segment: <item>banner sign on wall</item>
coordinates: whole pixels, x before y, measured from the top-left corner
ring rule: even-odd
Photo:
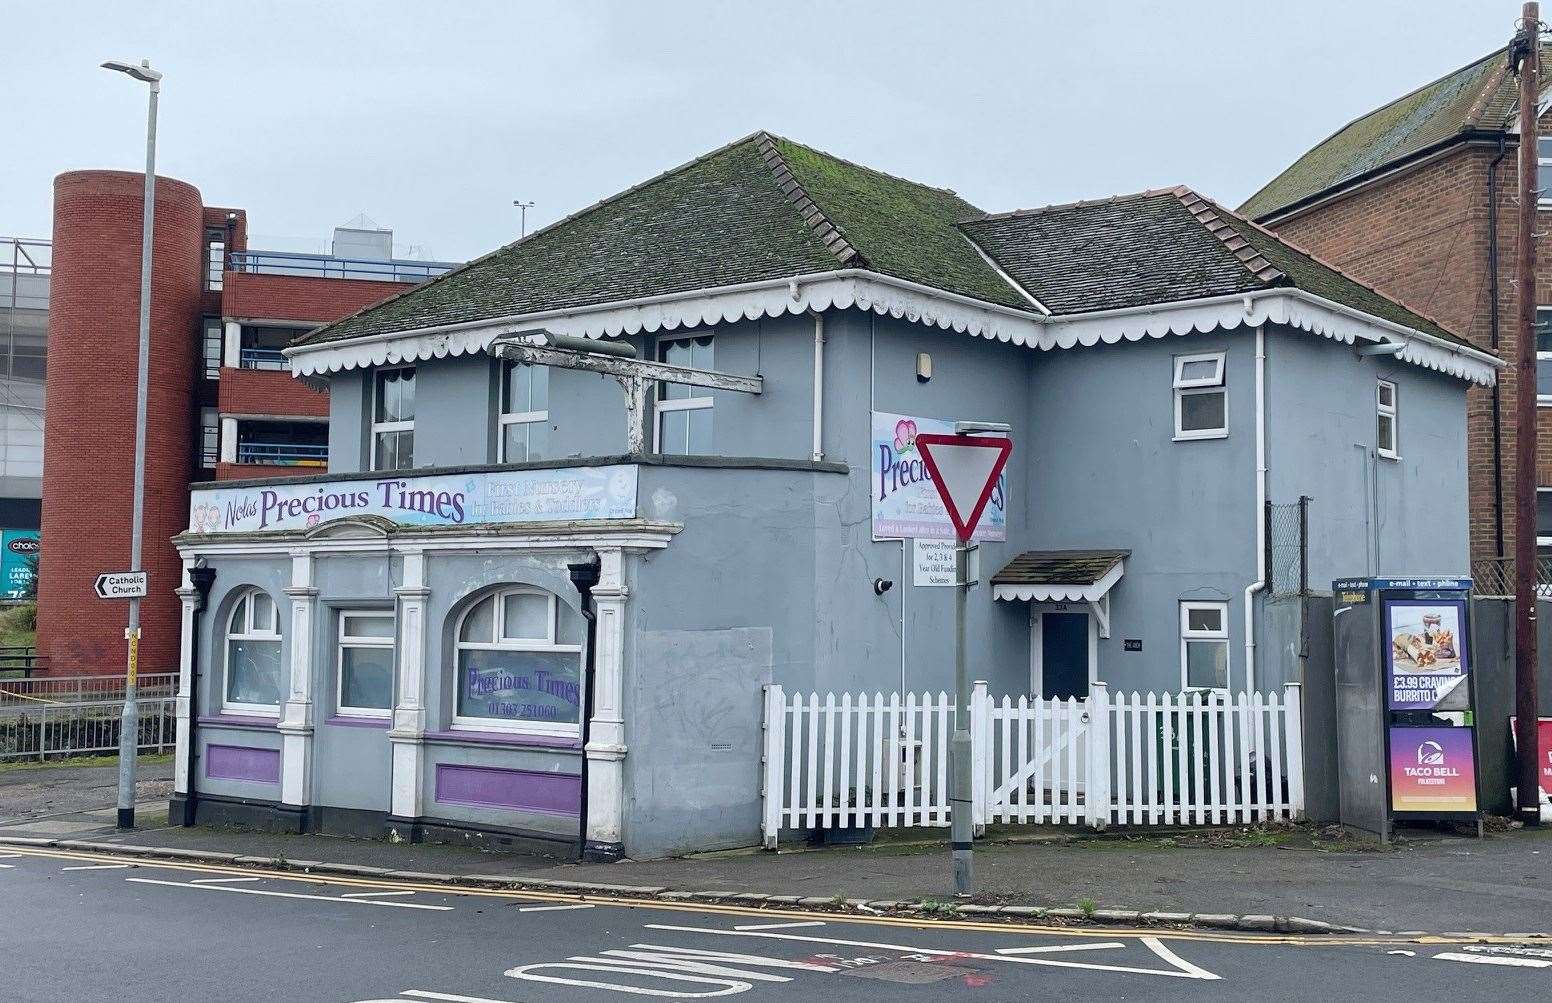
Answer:
[[[435,526],[634,518],[637,512],[637,468],[633,465],[480,472],[448,475],[388,476],[376,479],[195,490],[191,498],[190,533],[214,534],[303,529],[340,517],[375,515],[406,525]]]
[[[871,487],[872,491],[872,535],[875,540],[913,538],[954,540],[954,526],[931,480],[915,440],[921,433],[954,434],[954,421],[900,415],[876,411],[872,413]],[[1004,541],[1007,537],[1006,521],[1008,476],[1006,471],[1000,476],[973,536],[973,540]]]
[[[1389,599],[1385,601],[1386,660],[1390,710],[1470,710],[1468,677],[1469,655],[1464,629],[1465,607],[1463,600]]]
[[[36,562],[40,549],[40,534],[38,530],[7,530],[0,534],[0,596],[6,599],[18,599],[26,597],[31,591],[36,573]]]
[[[1396,813],[1474,813],[1477,809],[1472,728],[1392,726],[1390,730],[1390,772],[1391,810]]]

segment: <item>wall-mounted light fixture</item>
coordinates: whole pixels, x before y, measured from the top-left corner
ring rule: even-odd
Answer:
[[[873,582],[873,589],[876,595],[881,596],[890,590],[895,583],[891,580],[880,578],[875,578]]]
[[[932,364],[932,359],[929,353],[922,352],[917,354],[916,361],[916,377],[919,382],[924,383],[930,381],[933,375]]]

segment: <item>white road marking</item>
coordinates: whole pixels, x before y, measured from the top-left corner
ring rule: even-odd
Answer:
[[[818,927],[826,925],[823,921],[808,921],[806,922],[797,922],[745,925],[735,926],[734,930],[742,932],[765,930],[810,927]]]
[[[739,994],[754,988],[754,983],[787,983],[793,981],[790,976],[755,970],[750,968],[775,968],[780,970],[832,973],[838,968],[811,962],[768,958],[756,955],[634,943],[631,950],[605,950],[598,956],[573,956],[561,962],[524,965],[505,971],[506,976],[522,980],[668,998],[692,999]],[[553,972],[564,971],[617,976],[630,975],[713,987],[712,991],[696,991],[597,981],[591,978],[572,978],[555,974],[537,974],[542,971]]]
[[[0,864],[0,869],[14,869],[15,865],[5,864]]]
[[[64,867],[60,869],[63,871],[84,871],[101,870],[128,869],[132,866],[128,864],[103,864],[99,865],[89,865]]]
[[[215,884],[256,882],[264,879],[256,877],[229,877],[227,878],[216,878],[196,879],[190,882],[193,884]]]
[[[662,924],[646,924],[645,928],[723,936],[764,938],[869,948],[907,953],[965,957],[1009,963],[1193,979],[1218,980],[1218,976],[1180,959],[1153,937],[1139,938],[1154,954],[1177,969],[1172,971],[1060,960],[1048,958],[1022,957],[928,948],[906,945],[846,940],[762,931],[736,931]]]
[[[344,898],[363,898],[386,897],[414,896],[417,892],[405,890],[406,891],[378,891],[366,892],[346,893],[341,896]]]
[[[421,990],[406,990],[400,992],[401,996],[443,1001],[450,1003],[511,1003],[511,1001],[496,1000],[491,998],[441,993]],[[383,1001],[383,1003],[397,1003],[397,1001]],[[376,1001],[369,1001],[369,1003],[376,1003]]]
[[[1442,960],[1478,964],[1484,964],[1511,967],[1552,968],[1552,960],[1545,959],[1445,952],[1432,956],[1436,960]]]
[[[0,853],[0,859],[7,859],[20,858],[28,855],[25,854],[16,853]]]
[[[555,905],[521,907],[517,911],[525,913],[531,912],[562,911],[594,908],[593,904],[571,904],[567,905]]]
[[[126,878],[127,882],[132,882],[199,890],[205,890],[316,901],[373,906],[405,908],[438,911],[451,911],[454,907],[411,903],[378,901],[370,899],[354,899],[331,896],[284,892],[263,889],[241,888],[215,884],[195,884],[184,882],[142,878]]]
[[[1063,944],[1028,947],[996,949],[996,953],[1000,955],[1023,955],[1041,953],[1057,953],[1071,951],[1095,950],[1121,948],[1125,946],[1122,942],[1100,942],[1098,943],[1087,943]]]

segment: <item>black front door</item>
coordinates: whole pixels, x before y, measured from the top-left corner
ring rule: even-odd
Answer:
[[[1087,613],[1051,612],[1042,615],[1041,647],[1043,696],[1048,699],[1076,697],[1085,700],[1089,694],[1088,658],[1089,654],[1088,617]]]

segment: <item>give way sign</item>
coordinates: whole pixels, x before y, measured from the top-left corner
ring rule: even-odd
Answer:
[[[928,471],[949,515],[959,540],[969,542],[1012,449],[1011,439],[999,436],[987,437],[947,434],[919,434],[915,440]]]

